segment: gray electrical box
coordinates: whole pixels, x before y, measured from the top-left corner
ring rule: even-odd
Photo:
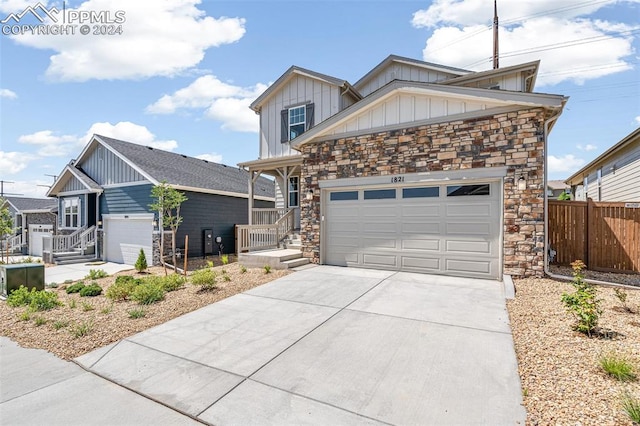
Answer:
[[[29,289],[34,288],[37,290],[43,290],[45,278],[44,265],[36,263],[28,263],[26,264],[12,264],[0,265],[0,295],[6,297],[14,290],[18,289],[22,285]]]
[[[206,255],[214,254],[214,249],[213,244],[214,240],[213,231],[212,229],[204,229],[203,232],[203,253],[206,257]]]

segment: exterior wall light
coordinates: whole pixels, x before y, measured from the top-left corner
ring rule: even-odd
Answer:
[[[310,190],[306,193],[306,200],[310,201],[313,200],[313,196],[314,194],[312,189]]]
[[[522,191],[526,189],[527,185],[527,183],[525,177],[521,175],[518,180],[517,185],[518,190]]]

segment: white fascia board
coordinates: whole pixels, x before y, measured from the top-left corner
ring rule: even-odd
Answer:
[[[108,219],[121,219],[142,220],[153,220],[155,216],[155,213],[134,213],[128,214],[103,214],[102,216],[103,220]]]

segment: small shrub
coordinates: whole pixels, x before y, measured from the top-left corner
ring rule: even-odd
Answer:
[[[104,270],[100,269],[90,269],[88,274],[85,278],[87,279],[94,280],[106,277],[109,275]]]
[[[59,285],[55,282],[52,282],[47,284],[47,287],[52,288],[57,288],[58,286]]]
[[[247,272],[247,268],[243,265],[240,265],[240,272],[243,274]]]
[[[164,277],[160,277],[160,281],[163,288],[166,292],[174,291],[182,287],[186,281],[186,278],[182,275],[174,273]]]
[[[141,279],[133,277],[134,276],[128,275],[122,275],[115,278],[115,284],[128,283],[139,284],[142,282]]]
[[[100,313],[104,314],[108,314],[112,312],[113,308],[113,304],[110,305],[101,309],[100,312]]]
[[[102,287],[101,287],[96,283],[94,282],[87,286],[86,286],[80,290],[80,296],[83,297],[94,297],[100,295],[102,292]]]
[[[622,305],[623,309],[630,313],[635,313],[635,310],[628,305],[626,304],[628,295],[626,291],[622,289],[618,288],[614,288],[614,293],[615,295]]]
[[[229,256],[227,254],[223,254],[221,257],[222,266],[223,265],[227,265],[229,262]]]
[[[623,395],[621,404],[624,411],[634,424],[640,424],[640,399],[634,397],[626,391]]]
[[[271,269],[272,269],[270,265],[265,265],[263,268],[265,272],[265,274],[267,274],[271,273]]]
[[[71,334],[76,338],[79,338],[88,335],[93,329],[94,325],[93,321],[84,321],[84,322],[77,324],[74,325],[71,330]]]
[[[146,316],[146,310],[143,308],[135,308],[129,311],[128,310],[129,318],[134,319],[136,319],[141,318]]]
[[[575,292],[571,294],[565,293],[562,296],[562,301],[565,305],[568,311],[573,314],[576,320],[574,327],[575,330],[586,334],[590,337],[597,326],[599,318],[603,311],[600,306],[601,300],[597,298],[597,290],[595,286],[584,281],[584,275],[582,271],[585,266],[581,260],[577,260],[571,264],[574,278],[572,282]]]
[[[27,309],[18,316],[18,318],[22,321],[29,321],[31,318],[31,311]]]
[[[64,282],[64,284],[69,285],[69,284],[73,284],[73,280],[71,279],[66,279]]]
[[[82,302],[81,307],[82,305],[82,310],[85,312],[91,311],[95,309],[93,305],[90,303],[86,302]]]
[[[223,268],[222,267],[221,272],[223,275],[227,274],[227,272],[225,268]]]
[[[52,323],[53,327],[56,330],[58,330],[67,326],[68,326],[69,322],[66,320],[58,320]]]
[[[203,290],[211,290],[216,288],[216,284],[217,276],[216,272],[209,268],[205,268],[196,271],[191,275],[190,280],[192,284],[196,285],[200,285]]]
[[[129,276],[121,276],[117,278],[115,283],[106,290],[106,297],[112,300],[116,301],[120,301],[127,300],[136,287],[141,281]],[[126,277],[131,279],[123,279]]]
[[[84,288],[85,288],[85,286],[84,282],[78,282],[74,284],[67,287],[65,291],[66,291],[67,294],[78,293]]]
[[[599,362],[602,369],[609,375],[620,381],[632,381],[636,379],[633,365],[626,359],[614,354],[609,354],[600,357]]]
[[[136,262],[134,266],[136,270],[140,273],[146,271],[148,267],[146,257],[143,249],[141,248]]]
[[[68,304],[69,308],[71,309],[75,309],[77,304],[77,303],[76,299],[71,299]]]
[[[34,324],[37,326],[41,326],[47,323],[47,321],[44,317],[40,316],[38,316],[34,318]]]
[[[163,299],[165,294],[165,292],[162,286],[154,282],[146,282],[135,287],[133,291],[130,296],[131,299],[137,302],[141,305],[148,305]]]
[[[21,286],[15,290],[10,293],[7,299],[7,305],[12,307],[25,306],[30,304],[31,298],[31,294],[27,288],[23,286]]]
[[[31,300],[29,306],[32,311],[43,311],[50,310],[63,304],[58,299],[58,295],[55,293],[45,291],[47,290],[36,291],[32,288],[31,295]]]
[[[225,282],[229,282],[231,281],[231,277],[229,275],[225,274],[224,273],[223,278]]]

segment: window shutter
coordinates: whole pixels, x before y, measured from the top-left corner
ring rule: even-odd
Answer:
[[[281,111],[281,143],[283,143],[288,142],[289,138],[288,129],[288,111],[289,110],[285,109]]]
[[[306,109],[305,113],[306,119],[305,127],[305,131],[309,130],[310,128],[314,126],[314,105],[315,104],[311,103],[306,105]]]

